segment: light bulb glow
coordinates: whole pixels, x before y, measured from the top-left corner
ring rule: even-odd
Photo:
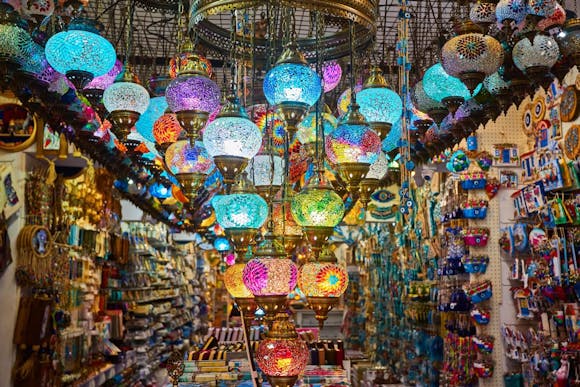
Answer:
[[[348,275],[345,268],[334,263],[322,262],[309,262],[300,267],[298,278],[298,285],[301,291],[308,297],[340,297],[346,290],[348,286]]]
[[[292,198],[291,207],[291,212],[296,222],[303,227],[312,227],[316,226],[329,227],[334,227],[339,224],[343,217],[345,209],[343,201],[337,193],[332,190],[326,189],[308,189],[297,194]]]
[[[123,111],[130,111],[142,114],[147,110],[150,101],[149,92],[142,86],[136,83],[130,82],[115,82],[104,91],[103,96],[103,103],[108,112]]]

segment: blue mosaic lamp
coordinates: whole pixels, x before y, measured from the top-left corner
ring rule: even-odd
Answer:
[[[95,77],[103,75],[112,69],[116,61],[116,53],[112,44],[100,35],[95,22],[87,19],[78,19],[72,20],[67,29],[52,36],[46,43],[45,54],[48,62],[58,72],[66,75],[73,84],[77,90],[81,90]]]
[[[223,237],[219,237],[214,240],[214,241],[213,245],[216,250],[221,253],[221,252],[225,252],[230,250],[230,243],[228,239]]]
[[[446,73],[441,63],[436,63],[425,72],[423,79],[423,87],[426,94],[435,100],[444,104],[452,114],[454,113],[461,104],[472,96],[469,90],[461,80]],[[477,95],[483,86],[480,83],[474,90],[473,95]]]
[[[380,68],[375,66],[371,69],[371,73],[364,85],[362,90],[357,94],[357,101],[360,106],[360,111],[369,123],[369,125],[380,137],[382,141],[386,138],[394,123],[398,121],[401,117],[403,108],[401,99],[398,94],[388,88],[387,83]]]
[[[168,107],[167,101],[164,96],[160,96],[151,98],[148,106],[146,111],[141,115],[135,125],[136,131],[142,135],[145,139],[151,142],[155,143],[156,140],[153,134],[153,128],[155,123],[166,111]]]
[[[166,199],[172,196],[171,188],[166,186],[166,185],[159,182],[156,182],[150,186],[149,189],[149,193],[154,197],[161,200]]]
[[[224,229],[227,237],[233,242],[237,254],[244,257],[250,243],[253,239],[268,217],[268,205],[264,199],[258,194],[250,181],[248,180],[246,172],[243,172],[237,182],[232,188],[230,194],[224,195],[217,195],[212,199],[211,203],[215,211],[217,223]]]
[[[233,95],[228,98],[228,102],[222,109],[214,121],[208,124],[203,135],[203,141],[206,148],[223,177],[226,184],[232,184],[236,181],[236,177],[245,169],[250,159],[254,157],[259,151],[262,143],[262,135],[260,130],[256,124],[250,120],[245,110],[240,104],[238,98]]]
[[[0,3],[0,62],[5,70],[2,75],[6,77],[7,81],[10,82],[15,70],[24,65],[26,59],[29,55],[28,50],[33,42],[25,28],[25,24],[12,6],[6,3]]]
[[[523,21],[528,11],[526,0],[500,0],[496,6],[495,11],[497,22],[507,28],[514,29],[510,26],[513,22],[516,25]]]
[[[307,110],[316,103],[322,92],[322,82],[320,76],[308,66],[304,57],[297,49],[296,43],[294,42],[289,44],[274,67],[266,74],[263,84],[263,88],[264,94],[269,103],[277,108],[286,123],[288,132],[293,136],[297,130],[297,126],[302,120]]]

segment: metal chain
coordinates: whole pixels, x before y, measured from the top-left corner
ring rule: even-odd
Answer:
[[[351,100],[351,104],[356,103],[355,82],[356,73],[354,57],[355,56],[354,43],[354,22],[351,20],[349,20],[349,34],[350,56],[350,66],[351,74],[350,78]]]
[[[177,16],[177,47],[179,52],[183,51],[182,50],[183,42],[183,29],[184,31],[183,20],[184,6],[182,0],[179,0],[178,5],[177,13],[176,18]]]
[[[129,59],[131,54],[132,46],[132,31],[134,12],[134,5],[132,4],[132,0],[127,0],[127,15],[126,36],[126,40],[125,65],[129,64]]]

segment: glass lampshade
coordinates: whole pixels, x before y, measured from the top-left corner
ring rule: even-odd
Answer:
[[[130,69],[127,66],[119,75],[113,84],[106,89],[103,94],[103,103],[108,112],[124,111],[135,112],[141,114],[145,113],[149,105],[150,100],[149,93],[139,82]]]
[[[415,86],[412,90],[411,98],[416,108],[422,112],[427,113],[430,111],[435,109],[440,110],[446,110],[445,106],[441,103],[435,100],[426,94],[423,84],[423,80],[420,80]]]
[[[155,138],[153,134],[154,125],[159,118],[164,114],[168,106],[166,100],[164,96],[150,98],[149,106],[146,111],[141,115],[135,125],[136,131],[149,141],[154,142]]]
[[[21,63],[21,68],[18,70],[33,75],[40,74],[48,64],[47,63],[44,52],[44,48],[35,42],[31,40],[26,48],[27,55],[23,59]]]
[[[305,116],[305,117],[297,127],[298,129],[296,135],[301,144],[308,144],[315,143],[316,139],[316,112],[311,112]],[[329,135],[338,125],[338,120],[329,112],[323,112],[321,115],[323,130],[325,136]]]
[[[303,293],[308,297],[340,297],[346,290],[348,286],[348,275],[345,268],[335,263],[327,262],[308,262],[300,268],[298,276],[298,286]]]
[[[530,38],[525,37],[515,44],[512,51],[512,55],[514,63],[518,69],[525,73],[529,72],[532,68],[546,68],[550,69],[557,61],[560,53],[557,43],[552,37],[541,34],[536,34],[531,42]]]
[[[566,11],[560,4],[556,3],[554,9],[551,15],[548,15],[543,19],[538,22],[537,27],[539,30],[544,31],[548,30],[554,26],[560,26],[564,24],[566,20]]]
[[[169,64],[169,76],[172,78],[176,78],[181,69],[187,66],[192,54],[194,54],[193,51],[183,52],[171,58]],[[211,77],[213,73],[213,69],[210,61],[206,58],[200,55],[197,55],[200,62],[205,71],[208,75],[208,77]]]
[[[374,67],[369,78],[365,83],[362,90],[356,95],[358,104],[360,105],[360,111],[367,121],[372,123],[376,122],[393,124],[400,119],[403,110],[402,101],[398,94],[388,88],[385,80],[382,75],[382,71],[378,67]]]
[[[259,229],[264,223],[268,215],[268,206],[265,200],[256,193],[236,193],[227,195],[216,195],[211,202],[215,212],[217,221],[223,229],[238,228]]]
[[[245,284],[243,280],[243,274],[246,264],[244,263],[236,263],[227,268],[224,274],[224,284],[228,292],[234,299],[243,298],[253,298],[254,296],[250,291]]]
[[[166,186],[163,184],[156,182],[149,187],[149,193],[154,197],[160,199],[166,199],[172,196],[172,194],[171,189]]]
[[[117,59],[115,50],[112,44],[98,33],[97,29],[87,20],[73,20],[69,26],[68,30],[60,32],[54,35],[47,41],[45,51],[46,57],[50,65],[57,71],[63,74],[67,74],[71,71],[83,71],[91,74],[94,78],[105,74],[113,68]]]
[[[361,163],[372,164],[377,160],[381,146],[381,139],[368,125],[362,124],[352,124],[348,122],[348,113],[336,129],[326,137],[325,146],[326,154],[331,163],[335,164],[354,163]]]
[[[570,18],[565,22],[561,36],[558,37],[558,42],[560,51],[565,58],[569,58],[571,63],[578,65],[580,65],[580,19],[576,18]]]
[[[334,227],[339,224],[344,215],[345,207],[343,202],[339,195],[331,188],[330,183],[316,173],[307,186],[299,193],[294,196],[291,203],[291,212],[296,223],[303,227]]]
[[[305,64],[299,63],[281,63],[273,67],[266,75],[263,84],[264,94],[269,103],[274,106],[285,102],[300,103],[306,104],[309,107],[314,105],[320,96],[322,89],[322,85],[321,80],[318,74]]]
[[[273,205],[273,210],[274,234],[278,236],[291,237],[298,237],[302,235],[302,227],[296,223],[291,211],[292,198],[297,194],[291,188],[287,188],[283,199],[283,190],[282,190],[276,194]]]
[[[176,142],[179,138],[182,131],[181,126],[174,113],[165,113],[154,122],[152,133],[154,140],[157,144],[172,143]]]
[[[32,43],[32,40],[30,36],[23,26],[20,18],[17,12],[8,4],[2,3],[0,6],[0,11],[4,19],[0,25],[0,60],[12,62],[18,65],[22,65],[28,55],[28,50]]]
[[[553,14],[556,8],[557,0],[528,0],[528,8],[527,12],[532,15],[543,17],[548,17]]]
[[[499,23],[503,23],[505,21],[512,21],[518,24],[523,21],[527,13],[527,7],[526,0],[500,0],[495,8],[496,18]]]
[[[461,80],[446,73],[441,64],[442,63],[436,63],[425,72],[423,79],[423,89],[428,96],[438,102],[442,102],[444,99],[451,98],[459,98],[468,99],[471,97],[471,93]],[[481,90],[482,84],[478,85],[473,94],[475,95]]]
[[[262,143],[262,137],[261,132],[257,125],[250,120],[245,113],[243,115],[233,116],[221,116],[221,114],[212,122],[208,124],[203,133],[203,141],[209,153],[212,157],[221,156],[235,156],[250,159],[258,153]]]
[[[367,179],[376,179],[380,180],[386,176],[388,169],[388,162],[385,153],[381,151],[377,159],[370,167],[368,172],[366,176]]]
[[[502,77],[499,72],[496,72],[487,76],[484,81],[484,87],[493,95],[497,95],[509,89],[509,82],[506,82]]]
[[[284,377],[285,379],[289,377],[297,377],[304,372],[309,359],[309,351],[307,345],[302,339],[298,338],[294,331],[294,335],[289,338],[281,337],[267,337],[260,341],[255,356],[257,364],[267,377]],[[295,381],[287,384],[293,385]],[[283,385],[287,385],[284,380]]]
[[[117,59],[113,67],[107,73],[93,78],[83,89],[95,89],[104,90],[114,83],[116,78],[122,70],[123,66],[122,62]]]
[[[342,92],[337,101],[337,108],[339,116],[342,116],[347,113],[351,102],[351,88],[349,87],[344,91]],[[362,84],[359,84],[355,86],[355,93],[359,93],[362,89]]]
[[[250,260],[246,265],[243,272],[243,277],[244,283],[254,296],[275,296],[286,295],[293,291],[296,286],[298,269],[292,260],[285,258],[262,257]]]
[[[214,165],[202,142],[197,141],[194,146],[191,146],[189,141],[185,140],[177,141],[168,148],[165,154],[165,162],[169,169],[173,174],[196,173],[208,174],[213,170]]]
[[[187,75],[182,75],[174,79],[169,85],[166,90],[166,98],[170,109],[174,112],[192,110],[210,113],[216,110],[219,105],[220,99],[220,91],[218,85],[206,76],[198,75],[191,76]]]
[[[335,61],[331,61],[323,64],[322,70],[323,74],[324,88],[324,92],[326,93],[336,88],[340,82],[342,75],[342,69],[339,63]]]
[[[280,186],[282,185],[284,169],[284,160],[276,154],[257,154],[252,160],[249,165],[248,176],[253,180],[254,186],[258,187],[271,186]],[[272,171],[272,166],[274,167]]]
[[[492,2],[479,1],[471,7],[469,16],[471,21],[477,24],[484,23],[492,23],[496,21],[496,16],[495,12],[496,4]]]
[[[223,237],[219,237],[214,240],[213,247],[219,252],[225,252],[230,250],[230,243],[228,239]],[[243,270],[243,267],[240,269]]]

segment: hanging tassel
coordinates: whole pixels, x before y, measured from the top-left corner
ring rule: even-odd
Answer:
[[[68,142],[65,135],[62,132],[60,135],[60,143],[58,157],[59,159],[63,160],[68,158]]]

